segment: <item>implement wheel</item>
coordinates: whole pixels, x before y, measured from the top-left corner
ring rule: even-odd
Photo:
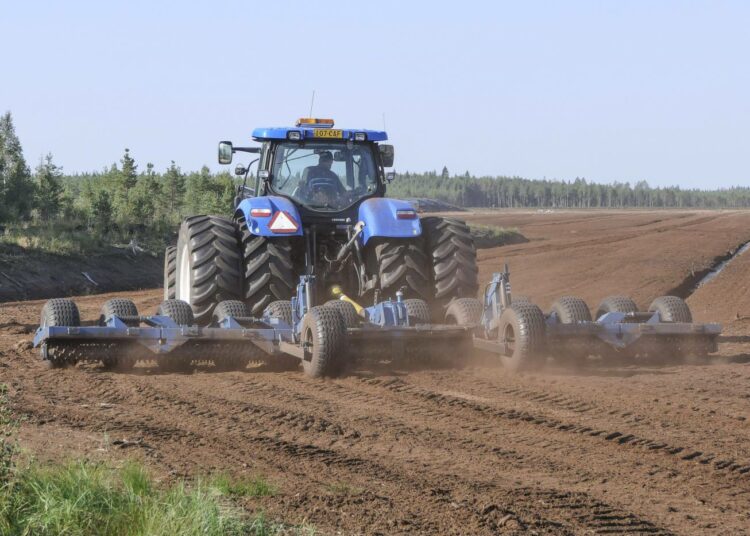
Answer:
[[[65,298],[56,298],[46,302],[42,309],[40,319],[40,328],[60,326],[75,327],[80,326],[80,316],[79,311],[76,305],[72,300]],[[52,346],[47,348],[48,359],[47,363],[50,368],[58,368],[63,367],[69,364],[75,364],[77,360],[73,349],[69,349],[64,346],[57,347]]]
[[[101,326],[105,326],[107,319],[113,316],[121,317],[133,317],[138,316],[138,312],[137,308],[132,300],[121,298],[114,298],[106,301],[102,306],[98,323]],[[130,327],[137,327],[140,323],[136,320],[128,320],[123,322]]]
[[[600,304],[595,315],[597,320],[607,313],[613,312],[624,313],[633,313],[638,312],[638,308],[635,302],[630,297],[616,296],[611,296],[604,299]]]
[[[277,318],[290,326],[292,325],[292,309],[291,302],[286,300],[278,300],[270,303],[263,311],[262,316],[268,318]]]
[[[239,318],[246,317],[250,317],[251,315],[249,307],[243,302],[238,300],[227,300],[219,303],[214,310],[212,315],[214,324],[219,325],[226,319],[230,317]]]
[[[324,305],[339,312],[343,319],[346,328],[354,328],[360,325],[362,318],[357,312],[353,304],[343,300],[330,300]]]
[[[648,312],[659,312],[662,322],[685,323],[692,323],[693,319],[692,314],[688,305],[683,299],[675,296],[663,296],[655,299],[649,307]]]
[[[585,301],[580,298],[571,296],[564,296],[557,299],[553,304],[551,308],[550,315],[554,314],[558,322],[562,324],[574,324],[582,322],[591,322],[592,318],[589,308]],[[569,338],[555,345],[555,357],[560,357],[568,361],[577,362],[585,360],[592,351],[594,347],[593,340],[588,337],[578,337],[574,338]]]
[[[164,280],[163,287],[165,300],[176,298],[176,268],[177,250],[176,246],[168,246],[165,251],[164,264]]]
[[[500,317],[498,325],[498,342],[503,350],[501,354],[501,361],[507,370],[514,371],[531,368],[537,361],[545,347],[546,337],[544,315],[537,305],[525,303],[517,303],[504,310]]]
[[[157,316],[166,316],[172,319],[177,324],[181,326],[190,326],[195,324],[195,320],[193,315],[193,311],[189,304],[181,300],[175,299],[170,299],[162,302],[158,307],[156,313]]]
[[[237,231],[234,222],[224,217],[201,215],[187,218],[181,225],[178,238],[176,257],[176,298],[188,303],[192,308],[195,321],[200,325],[206,325],[211,321],[213,309],[221,301],[241,298],[242,289],[241,266],[241,253]]]
[[[301,340],[304,351],[302,362],[304,371],[309,377],[318,378],[324,376],[334,376],[339,371],[346,352],[346,334],[344,321],[339,312],[331,308],[323,306],[317,306],[311,308],[302,319]]]

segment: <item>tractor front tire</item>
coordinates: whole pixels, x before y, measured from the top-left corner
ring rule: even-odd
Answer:
[[[229,219],[218,216],[194,216],[186,219],[182,224],[178,235],[176,266],[176,297],[190,305],[193,311],[195,322],[202,326],[211,322],[214,307],[223,300],[240,299],[242,286],[241,269],[241,253],[235,224]]]
[[[451,301],[461,298],[475,298],[478,290],[478,271],[475,246],[468,225],[460,220],[430,216],[421,220],[426,249],[430,259],[431,271],[433,311],[441,319]]]

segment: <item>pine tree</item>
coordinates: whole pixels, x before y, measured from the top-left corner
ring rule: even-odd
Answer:
[[[43,221],[47,221],[53,218],[60,212],[64,190],[61,181],[62,175],[62,170],[53,163],[53,158],[50,152],[40,162],[36,169],[37,190],[36,203],[40,217]]]
[[[179,212],[184,202],[185,193],[186,187],[185,178],[180,169],[173,160],[170,165],[163,177],[163,196],[168,207],[169,216],[174,218],[179,219]]]
[[[6,112],[0,119],[0,221],[10,221],[29,218],[33,207],[34,187],[29,169],[24,158],[21,144],[15,132],[11,112]]]

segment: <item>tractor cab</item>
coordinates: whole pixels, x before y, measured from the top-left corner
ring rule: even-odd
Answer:
[[[286,197],[307,214],[330,219],[355,211],[360,202],[368,198],[384,196],[386,177],[384,169],[393,165],[393,145],[378,143],[387,140],[386,132],[360,129],[335,129],[333,119],[302,118],[292,127],[258,128],[253,131],[253,139],[263,144],[258,148],[233,147],[230,142],[221,142],[219,148],[219,163],[230,163],[232,152],[259,152],[258,171],[254,187],[241,186],[238,202],[247,197],[268,195]],[[238,171],[247,177],[248,169],[238,165]]]

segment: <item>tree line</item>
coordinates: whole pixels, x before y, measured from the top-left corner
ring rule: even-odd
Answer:
[[[395,179],[388,188],[389,197],[420,197],[440,200],[463,207],[541,208],[750,208],[750,187],[737,187],[710,190],[684,189],[678,186],[664,187],[651,187],[646,181],[603,184],[588,181],[582,177],[571,181],[557,180],[533,180],[516,177],[476,177],[467,172],[462,175],[450,175],[445,166],[442,172],[410,173],[397,174]]]
[[[50,237],[69,231],[77,235],[72,240],[94,239],[102,243],[136,240],[157,247],[173,240],[180,221],[187,215],[205,213],[229,214],[238,180],[227,172],[213,173],[205,166],[198,171],[184,172],[174,161],[165,170],[158,170],[151,164],[140,165],[127,148],[118,161],[100,171],[87,173],[65,174],[50,154],[41,159],[32,171],[27,164],[9,112],[0,117],[0,225],[4,230],[40,227],[46,228]],[[679,187],[650,187],[647,182],[601,184],[578,178],[572,181],[532,180],[516,177],[476,177],[469,174],[451,175],[445,166],[441,172],[401,173],[387,186],[390,197],[417,197],[435,199],[463,207],[538,208],[750,208],[750,188],[744,187],[711,190],[683,189]]]

